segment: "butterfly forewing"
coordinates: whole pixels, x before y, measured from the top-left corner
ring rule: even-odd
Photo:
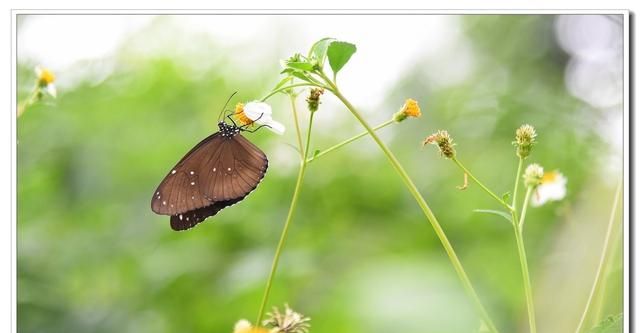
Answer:
[[[268,165],[268,161],[265,154],[258,148],[245,138],[238,134],[224,143],[217,158],[208,159],[206,163],[201,166],[200,175],[206,175],[208,182],[200,182],[200,190],[210,201],[222,201],[231,200],[245,196],[258,186],[259,183],[264,176]]]

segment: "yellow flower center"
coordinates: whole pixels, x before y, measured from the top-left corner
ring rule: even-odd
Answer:
[[[45,85],[52,84],[55,80],[55,76],[53,72],[45,68],[42,68],[38,79],[40,84]]]
[[[249,118],[244,112],[244,104],[242,103],[237,103],[235,109],[234,117],[243,125],[248,125],[253,123],[254,121]]]
[[[542,178],[541,183],[553,183],[556,179],[558,175],[557,176],[557,172],[553,171],[549,172],[546,172],[544,173]]]
[[[407,116],[410,117],[420,117],[421,115],[421,111],[417,101],[416,101],[412,99],[407,99],[404,104],[402,112]]]

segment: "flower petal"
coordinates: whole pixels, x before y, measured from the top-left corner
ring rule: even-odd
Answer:
[[[267,123],[262,123],[265,125],[267,125],[270,130],[277,134],[282,135],[285,131],[285,127],[283,124],[272,119],[269,119],[271,120]]]
[[[252,120],[256,120],[261,119],[266,117],[271,119],[272,110],[270,105],[266,103],[254,101],[247,103],[244,107],[244,112],[247,117]]]
[[[47,85],[47,91],[52,97],[56,98],[57,96],[57,91],[55,85],[51,83]]]

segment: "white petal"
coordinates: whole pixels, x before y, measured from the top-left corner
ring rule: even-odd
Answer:
[[[57,95],[57,91],[55,85],[52,83],[51,83],[47,85],[47,91],[51,96],[55,98]]]
[[[272,110],[270,104],[255,101],[247,103],[244,107],[244,113],[249,119],[253,120],[262,119],[266,117],[271,118]]]
[[[272,119],[269,119],[271,120],[267,123],[264,123],[264,125],[267,125],[270,130],[277,134],[282,135],[285,131],[285,127],[283,124]]]
[[[235,324],[234,328],[234,332],[238,332],[246,330],[247,330],[252,327],[251,326],[250,322],[248,320],[242,319]]]

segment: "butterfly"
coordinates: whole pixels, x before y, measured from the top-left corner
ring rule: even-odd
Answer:
[[[260,128],[269,125],[263,125],[253,130],[246,129],[251,124],[238,126],[230,116],[226,116],[233,124],[228,124],[222,120],[218,122],[219,131],[204,139],[188,152],[171,170],[162,181],[154,193],[151,202],[151,211],[161,215],[170,215],[170,225],[173,230],[179,231],[189,229],[208,218],[215,215],[223,209],[241,201],[258,186],[265,175],[268,165],[268,160],[264,152],[244,137],[241,132],[254,132]]]

